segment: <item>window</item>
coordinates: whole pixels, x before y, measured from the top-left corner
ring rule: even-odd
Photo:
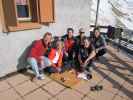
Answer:
[[[29,0],[16,0],[16,4],[17,14],[17,19],[20,21],[31,21],[32,17],[31,16],[30,4]]]
[[[2,4],[4,17],[5,21],[5,26],[7,27],[7,31],[14,31],[27,29],[31,29],[40,27],[40,24],[46,23],[46,24],[54,22],[54,0],[2,0]]]

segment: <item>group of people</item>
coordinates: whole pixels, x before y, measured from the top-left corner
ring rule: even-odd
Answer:
[[[73,32],[74,34],[74,30],[73,28],[69,28],[67,29],[67,33],[65,36],[59,37],[53,41],[52,40],[52,33],[48,32],[45,33],[42,39],[38,40],[36,40],[33,44],[28,56],[28,59],[27,59],[33,70],[37,79],[44,79],[44,69],[50,73],[61,73],[67,70],[71,70],[74,69],[77,73],[77,78],[81,78],[87,80],[91,78],[92,76],[91,74],[91,70],[90,70],[92,62],[99,58],[99,57],[104,55],[106,52],[106,43],[103,37],[100,32],[100,30],[97,26],[93,31],[93,34],[90,35],[90,37],[85,36],[85,32],[84,28],[80,28],[79,31],[79,35],[75,37],[74,38]]]

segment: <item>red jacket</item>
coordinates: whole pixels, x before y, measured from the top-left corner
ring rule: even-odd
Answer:
[[[42,39],[40,40],[36,40],[31,49],[30,54],[29,52],[29,57],[34,57],[39,63],[40,61],[40,56],[44,56],[45,52],[46,54],[47,49],[44,44]]]
[[[59,58],[57,64],[52,64],[53,67],[61,67],[62,65],[63,52],[62,51],[59,55]],[[52,48],[48,56],[49,59],[52,60],[55,58],[56,53],[56,49]]]
[[[71,51],[72,47],[73,48],[75,41],[72,39],[66,39],[64,42],[65,50],[68,51],[66,52]]]

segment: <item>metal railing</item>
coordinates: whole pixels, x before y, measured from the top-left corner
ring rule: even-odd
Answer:
[[[118,36],[118,33],[116,32],[114,32],[112,37],[108,37],[108,33],[106,32],[101,32],[105,38],[107,42],[109,42],[118,46],[118,49],[123,49],[127,52],[133,55],[133,30],[128,29],[124,28],[120,28],[123,30]],[[100,29],[104,29],[108,30],[108,26],[100,26],[99,25]],[[94,27],[94,25],[91,25],[91,27]],[[115,29],[117,29],[116,26]]]

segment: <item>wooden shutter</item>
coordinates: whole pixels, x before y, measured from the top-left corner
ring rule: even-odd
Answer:
[[[47,23],[55,21],[54,20],[54,0],[39,0],[39,8],[40,22],[43,23]]]
[[[38,15],[37,8],[38,10],[37,6],[38,8],[37,4],[38,4],[37,0],[29,0],[30,2],[30,7],[32,19],[32,22],[38,22]]]
[[[16,7],[15,2],[14,0],[2,0],[2,5],[3,3],[2,7],[3,5],[3,9],[5,20],[5,24],[8,26],[16,26],[17,24],[16,10],[16,9],[15,5]]]

